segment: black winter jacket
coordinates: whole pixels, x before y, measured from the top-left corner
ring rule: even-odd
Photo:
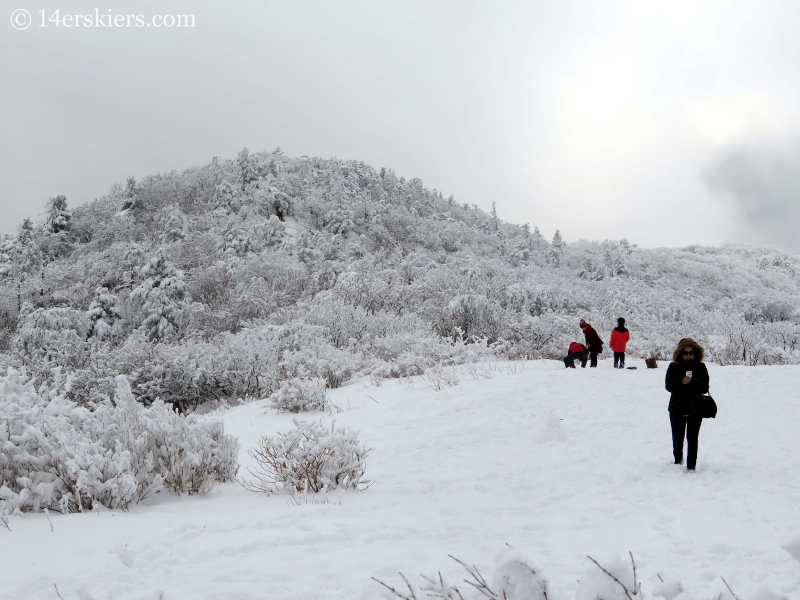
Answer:
[[[599,336],[594,328],[590,327],[584,331],[585,338],[587,346],[590,352],[599,354],[603,352],[603,344],[602,340]]]
[[[706,366],[703,362],[687,361],[679,359],[679,363],[670,363],[666,373],[665,388],[671,393],[668,411],[683,415],[693,415],[697,399],[704,394],[708,393],[710,380]],[[686,375],[686,371],[692,371],[692,380],[687,384],[682,384],[682,380]]]

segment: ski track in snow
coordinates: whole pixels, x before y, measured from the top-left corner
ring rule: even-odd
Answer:
[[[54,533],[41,513],[10,519],[11,533],[0,529],[0,599],[55,599],[54,582],[65,600],[292,599],[376,599],[386,597],[371,576],[397,584],[399,570],[412,577],[438,571],[460,580],[460,568],[447,557],[448,553],[475,564],[489,577],[497,555],[508,542],[538,565],[553,590],[573,599],[578,579],[591,567],[586,554],[600,560],[634,553],[646,595],[661,577],[680,580],[696,599],[717,598],[726,579],[742,599],[800,597],[800,563],[783,546],[800,547],[800,526],[797,428],[800,420],[797,386],[800,367],[709,367],[712,393],[719,404],[719,416],[702,424],[697,475],[671,465],[671,444],[663,368],[616,371],[604,360],[598,369],[565,370],[559,362],[495,363],[492,379],[476,379],[461,367],[459,385],[435,392],[421,377],[411,387],[391,379],[378,388],[361,379],[329,394],[337,406],[354,408],[336,416],[337,424],[360,429],[362,441],[373,448],[366,475],[376,483],[366,491],[329,494],[342,504],[290,506],[286,494],[269,496],[247,492],[235,483],[219,485],[206,497],[160,496],[130,510],[64,516],[51,513]],[[262,435],[290,428],[293,415],[275,415],[263,400],[222,413],[226,429],[240,438],[242,471],[253,463],[246,450]]]

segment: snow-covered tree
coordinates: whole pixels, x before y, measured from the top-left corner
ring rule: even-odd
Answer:
[[[88,336],[101,340],[111,336],[115,328],[115,324],[121,319],[121,314],[118,308],[118,299],[114,294],[110,294],[107,288],[103,287],[98,287],[95,291],[94,301],[92,301],[86,314],[89,321],[89,327]]]
[[[141,304],[147,315],[141,326],[150,340],[160,340],[173,334],[178,331],[182,320],[186,289],[183,272],[175,267],[167,258],[163,249],[159,249],[141,270],[142,283],[130,293],[130,297]]]
[[[548,254],[548,259],[553,265],[557,267],[561,264],[563,257],[565,248],[565,244],[562,238],[559,230],[556,230],[552,242],[550,250]]]
[[[532,235],[532,248],[536,250],[537,252],[542,253],[546,246],[546,241],[540,232],[538,226],[535,226]]]
[[[179,206],[173,204],[169,208],[163,220],[163,228],[161,238],[163,242],[170,243],[177,242],[186,238],[188,222],[185,215],[181,210]]]
[[[258,180],[260,175],[259,169],[256,160],[249,152],[248,148],[244,147],[239,153],[237,158],[238,168],[243,190],[250,184]]]
[[[51,197],[47,204],[47,211],[44,225],[46,230],[51,233],[58,233],[69,230],[70,225],[70,221],[72,217],[72,213],[68,209],[66,196],[62,195]]]
[[[126,186],[122,192],[122,201],[119,210],[124,211],[128,210],[135,211],[141,210],[145,206],[140,195],[141,190],[141,186],[138,185],[135,177],[129,176],[126,182]]]
[[[34,236],[34,227],[32,221],[26,217],[23,221],[18,229],[15,242],[12,248],[12,256],[19,269],[23,273],[37,272],[40,268],[42,264],[43,258],[41,250]]]
[[[240,206],[240,199],[238,190],[229,182],[225,180],[215,187],[212,197],[213,202],[215,207],[228,211],[236,212]]]

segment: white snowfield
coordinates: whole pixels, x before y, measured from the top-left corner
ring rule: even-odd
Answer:
[[[629,359],[639,370],[613,370],[606,360],[596,369],[567,370],[555,360],[460,367],[457,385],[440,389],[425,377],[406,382],[387,380],[379,388],[362,379],[329,393],[333,403],[347,410],[335,416],[338,425],[356,428],[371,451],[366,475],[375,482],[367,491],[333,492],[328,498],[341,504],[292,506],[286,493],[270,496],[248,492],[235,483],[219,485],[206,497],[159,496],[127,512],[51,515],[54,532],[43,513],[10,518],[11,531],[0,530],[0,599],[57,599],[55,584],[63,600],[336,599],[376,599],[388,597],[371,576],[397,586],[400,570],[411,578],[440,571],[456,581],[463,575],[448,553],[476,566],[490,579],[497,555],[509,544],[527,556],[547,578],[554,597],[574,599],[579,579],[598,569],[585,556],[605,562],[634,553],[646,598],[660,580],[679,580],[686,592],[679,600],[728,598],[722,575],[742,600],[800,599],[800,393],[800,367],[710,367],[711,390],[719,405],[718,419],[703,421],[696,475],[672,465],[664,363],[655,371]],[[292,416],[273,414],[264,400],[210,416],[224,419],[226,430],[240,437],[242,471],[253,464],[246,451],[262,435],[290,429]]]

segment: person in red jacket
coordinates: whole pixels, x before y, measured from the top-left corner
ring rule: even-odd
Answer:
[[[590,367],[597,367],[597,360],[598,354],[602,353],[603,349],[603,343],[601,339],[594,328],[588,323],[585,320],[581,319],[579,324],[585,336],[586,343],[590,356]]]
[[[563,359],[566,368],[576,368],[574,362],[575,358],[581,360],[581,367],[585,369],[589,352],[585,346],[577,342],[572,342],[569,346],[567,356]]]
[[[630,338],[630,332],[625,326],[625,319],[621,317],[618,320],[618,326],[612,330],[610,341],[609,345],[614,354],[614,368],[625,369],[625,355],[626,345]]]

